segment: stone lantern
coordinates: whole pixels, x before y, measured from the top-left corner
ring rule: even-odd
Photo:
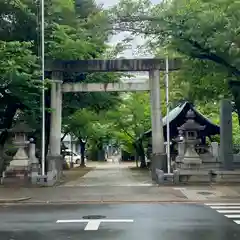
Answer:
[[[194,166],[202,164],[202,161],[195,149],[195,145],[199,142],[198,135],[199,131],[205,130],[205,126],[201,126],[201,125],[195,122],[194,117],[195,119],[195,114],[193,110],[189,110],[186,115],[187,120],[183,125],[178,128],[179,131],[182,131],[184,139],[186,149],[182,161],[184,165],[190,167],[194,165]]]
[[[13,142],[16,147],[17,147],[17,151],[12,160],[7,168],[6,173],[6,175],[11,175],[11,177],[20,177],[21,179],[26,178],[28,178],[30,164],[30,160],[27,153],[26,154],[25,148],[29,142],[28,139],[27,134],[33,131],[28,125],[22,122],[20,122],[10,130],[8,131],[12,133],[13,133]]]

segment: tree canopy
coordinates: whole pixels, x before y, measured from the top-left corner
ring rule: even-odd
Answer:
[[[19,101],[23,108],[28,105],[34,103],[40,105],[40,96],[37,96],[39,90],[36,86],[36,81],[40,76],[37,70],[41,70],[38,64],[40,57],[41,42],[40,44],[40,16],[41,18],[39,1],[34,1],[22,0],[20,1],[4,1],[0,3],[1,8],[0,12],[1,28],[1,54],[3,55],[1,68],[4,72],[1,77],[4,78],[4,92],[7,86],[5,82],[11,82],[12,87],[11,92],[18,95]],[[75,1],[71,0],[57,1],[59,0],[47,0],[45,3],[45,13],[46,17],[45,28],[45,44],[47,57],[53,59],[62,59],[66,60],[73,59],[86,59],[95,58],[101,56],[108,47],[105,42],[110,33],[106,31],[101,31],[101,21],[105,18],[100,9],[93,1],[89,0],[80,3],[84,5],[84,11],[79,5],[75,6]],[[105,93],[97,96],[91,93],[87,94],[79,93],[81,94],[67,94],[64,97],[64,114],[68,115],[80,107],[90,106],[98,110],[115,103],[116,94]],[[117,80],[119,76],[111,74],[88,74],[81,73],[77,76],[65,76],[64,80],[96,82]],[[34,101],[31,94],[23,94],[19,90],[18,85],[20,81],[25,90],[30,93],[34,90]],[[15,70],[21,72],[21,77],[14,73]],[[8,80],[11,73],[11,81]],[[9,60],[5,61],[8,55]],[[35,109],[30,105],[31,110]],[[30,97],[32,99],[25,99]]]
[[[138,92],[140,93],[127,93],[122,95],[122,99],[121,104],[118,105],[117,108],[108,111],[106,116],[109,120],[110,128],[112,129],[115,136],[118,140],[122,146],[124,150],[129,151],[133,151],[133,144],[140,135],[150,128],[151,124],[150,111],[150,98],[148,93]]]
[[[184,59],[184,66],[179,74],[181,78],[190,83],[196,98],[206,101],[210,99],[219,99],[225,96],[229,96],[229,91],[226,83],[230,79],[234,79],[239,80],[240,70],[240,62],[239,27],[240,5],[239,1],[229,0],[215,0],[211,1],[199,0],[184,0],[162,1],[161,3],[154,5],[148,0],[129,1],[123,0],[109,11],[110,20],[115,23],[115,30],[131,31],[136,34],[140,34],[147,38],[147,46],[154,53],[167,54],[171,56],[176,54]]]
[[[39,136],[41,128],[41,112],[40,108],[41,98],[40,89],[43,83],[40,81],[41,35],[41,15],[39,1],[18,0],[8,1],[3,0],[0,4],[0,53],[2,57],[0,63],[0,82],[1,104],[0,109],[1,113],[0,120],[0,129],[10,129],[15,118],[20,116],[36,129],[36,136]],[[46,57],[52,59],[74,60],[79,59],[91,59],[103,56],[109,47],[105,42],[112,33],[109,31],[103,31],[103,22],[106,29],[105,14],[100,7],[95,4],[93,0],[87,0],[76,5],[74,0],[45,0],[45,43]],[[82,108],[88,108],[92,111],[98,112],[104,109],[110,108],[117,102],[118,94],[112,93],[103,93],[96,95],[96,93],[79,93],[75,94],[65,94],[63,101],[63,112],[64,118],[63,123],[69,120],[67,118]],[[64,76],[64,81],[84,82],[101,82],[118,81],[119,74],[98,73],[94,74],[79,73],[78,75],[74,74]],[[45,102],[47,110],[46,115],[46,134],[49,135],[50,117],[50,94],[48,82],[46,79],[46,97]],[[7,131],[2,131],[0,138],[0,145],[3,146],[7,138]],[[17,110],[21,110],[21,114],[16,114]]]

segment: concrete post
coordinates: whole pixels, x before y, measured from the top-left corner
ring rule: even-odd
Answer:
[[[51,114],[50,131],[49,148],[49,155],[53,156],[57,154],[57,135],[56,137],[57,131],[57,109],[56,111],[57,105],[56,107],[57,99],[57,89],[56,91],[57,85],[55,81],[52,81],[51,84],[51,105],[50,105],[52,110]],[[51,170],[53,169],[48,169]],[[49,167],[51,167],[50,165]]]
[[[29,148],[29,155],[31,166],[31,174],[30,172],[31,182],[33,184],[37,184],[39,175],[39,161],[36,157],[35,155],[36,153],[36,147],[33,139],[30,139]]]
[[[51,110],[52,108],[51,116],[50,135],[48,161],[48,179],[51,180],[57,180],[59,176],[59,173],[61,169],[61,135],[62,110],[62,92],[61,88],[62,80],[61,82],[62,77],[62,73],[60,72],[53,72],[52,75],[51,97]]]
[[[151,113],[152,135],[152,164],[151,162],[152,170],[152,180],[156,181],[157,179],[156,173],[156,169],[159,169],[165,171],[163,172],[167,172],[167,158],[164,146],[163,126],[162,119],[161,107],[160,92],[160,74],[159,70],[153,70],[149,71],[150,88],[151,106]]]
[[[219,157],[219,146],[217,142],[212,142],[211,145],[211,152],[213,156],[217,161]]]
[[[226,99],[221,100],[220,119],[220,159],[225,170],[233,170],[233,159],[232,132],[232,108],[231,101]]]

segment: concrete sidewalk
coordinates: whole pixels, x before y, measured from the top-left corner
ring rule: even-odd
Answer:
[[[8,189],[0,188],[0,195],[6,199],[29,198],[26,202],[38,203],[39,202],[53,202],[57,203],[66,202],[110,202],[133,201],[138,202],[151,201],[155,202],[158,201],[177,201],[187,199],[182,193],[169,188],[145,187],[108,187],[71,187],[39,188],[34,188]]]
[[[62,187],[40,188],[21,188],[17,189],[11,188],[0,188],[0,203],[15,202],[19,201],[27,203],[60,203],[93,202],[191,202],[195,202],[199,201],[203,202],[207,202],[211,201],[216,202],[234,201],[240,202],[240,186],[237,191],[230,187],[196,187],[192,186],[183,188],[147,186],[133,186],[125,187],[113,186],[115,187],[107,186],[100,186],[96,187]]]
[[[134,164],[104,163],[88,163],[89,167],[94,167],[93,170],[75,180],[56,187],[28,188],[10,188],[0,187],[0,203],[12,202],[16,202],[20,201],[26,203],[62,203],[91,202],[178,202],[201,201],[205,202],[210,201],[220,202],[227,201],[240,201],[240,186],[179,186],[161,186],[159,187],[151,182],[149,171],[141,171],[129,169]]]

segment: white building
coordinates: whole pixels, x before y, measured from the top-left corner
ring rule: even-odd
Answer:
[[[76,153],[80,153],[80,145],[77,138],[73,136],[72,136],[69,134],[67,134],[64,138],[62,142],[66,148],[67,148],[71,150]],[[61,134],[61,137],[65,136],[63,135],[65,134]]]

